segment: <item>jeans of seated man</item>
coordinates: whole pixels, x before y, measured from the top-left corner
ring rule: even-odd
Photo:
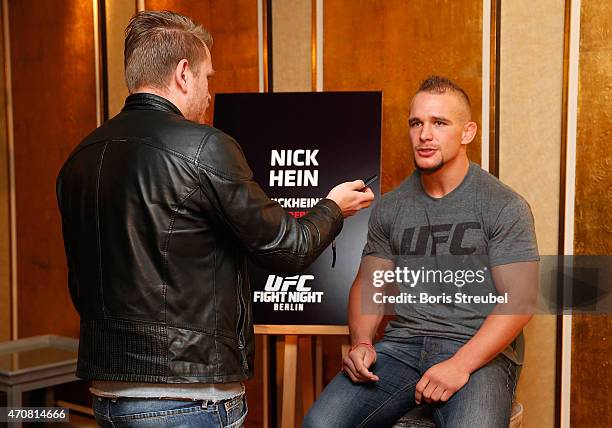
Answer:
[[[376,344],[377,362],[370,368],[379,378],[378,382],[353,383],[345,373],[339,373],[325,389],[306,415],[303,424],[303,428],[322,428],[391,427],[402,416],[416,405],[414,398],[416,385],[424,373],[432,366],[448,359],[464,344],[450,339],[431,337],[414,337],[401,340],[384,339]],[[448,402],[432,405],[433,415],[437,427],[452,428],[507,428],[517,379],[517,365],[501,354],[472,374],[467,384],[453,395]]]
[[[245,393],[231,399],[214,402],[205,400],[189,401],[166,399],[119,398],[115,399],[94,397],[93,404],[95,419],[99,426],[121,428],[134,427],[139,428],[160,427],[176,427],[189,428],[193,427],[210,428],[235,428],[242,427],[248,411]]]

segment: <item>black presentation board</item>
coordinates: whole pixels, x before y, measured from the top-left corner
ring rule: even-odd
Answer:
[[[310,93],[255,93],[217,94],[215,98],[214,126],[235,138],[242,148],[257,181],[270,198],[275,199],[292,215],[298,217],[304,214],[316,199],[324,198],[332,187],[341,182],[379,175],[371,187],[378,200],[380,196],[380,165],[382,92],[314,92]],[[347,310],[348,294],[359,265],[362,250],[366,240],[370,208],[345,220],[343,230],[336,240],[337,254],[336,267],[332,268],[332,255],[331,246],[308,268],[297,277],[280,276],[250,264],[250,273],[255,323],[283,325],[342,325],[347,323]]]

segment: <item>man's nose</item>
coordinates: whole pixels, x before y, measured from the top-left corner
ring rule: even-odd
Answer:
[[[431,125],[425,124],[421,127],[420,140],[424,141],[428,141],[432,139]]]

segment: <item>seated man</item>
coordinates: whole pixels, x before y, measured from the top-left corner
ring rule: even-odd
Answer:
[[[424,81],[411,102],[409,130],[416,169],[412,175],[381,199],[371,214],[368,237],[359,271],[352,286],[349,299],[349,324],[352,347],[343,361],[343,369],[326,388],[305,417],[304,427],[389,427],[410,409],[424,403],[431,408],[438,427],[507,427],[517,378],[517,369],[523,360],[515,340],[531,317],[537,284],[539,259],[531,210],[524,199],[467,158],[466,147],[475,137],[477,126],[471,119],[470,103],[465,91],[446,78],[434,76]],[[383,306],[393,304],[395,319],[390,322],[382,339],[374,345],[372,340],[383,317]],[[385,295],[381,284],[398,286],[396,295]]]

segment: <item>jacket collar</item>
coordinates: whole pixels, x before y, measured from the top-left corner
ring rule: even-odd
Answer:
[[[168,100],[160,96],[149,93],[135,93],[128,96],[126,99],[124,107],[121,111],[136,110],[155,110],[164,111],[170,113],[174,113],[182,116],[181,111],[172,103]]]

